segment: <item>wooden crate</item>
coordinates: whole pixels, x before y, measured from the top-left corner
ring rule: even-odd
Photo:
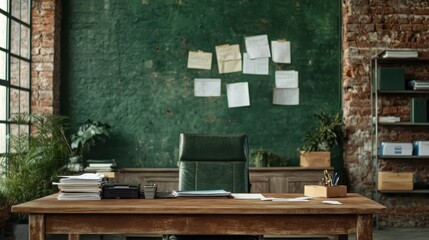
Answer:
[[[333,198],[338,197],[346,197],[347,195],[347,188],[345,185],[331,186],[326,186],[310,185],[306,185],[304,188],[304,196],[317,197]]]
[[[413,190],[413,172],[378,172],[378,190]]]
[[[300,166],[303,167],[330,167],[331,161],[330,152],[307,152],[301,151],[300,154]]]

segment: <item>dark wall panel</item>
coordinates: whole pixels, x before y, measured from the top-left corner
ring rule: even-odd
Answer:
[[[341,110],[340,83],[340,0],[181,0],[74,0],[63,1],[62,52],[62,91],[61,112],[71,118],[74,129],[87,118],[108,122],[113,128],[112,138],[95,148],[88,157],[101,158],[115,158],[121,167],[176,167],[179,133],[184,132],[221,133],[248,133],[252,149],[265,148],[287,159],[289,165],[299,165],[297,150],[302,144],[301,140],[306,130],[315,125],[312,115],[322,109],[332,113]],[[247,75],[240,73],[219,74],[216,61],[215,46],[223,44],[240,44],[241,52],[245,51],[244,36],[267,34],[270,40],[285,38],[292,43],[292,64],[275,64],[270,60],[270,76]],[[299,70],[300,106],[272,106],[272,90],[274,86],[274,72],[276,70]],[[227,108],[226,83],[249,81],[251,107]],[[217,98],[198,98],[193,96],[193,78],[222,78],[222,96]],[[186,69],[188,50],[199,50],[213,53],[212,71]],[[341,165],[337,155],[333,165]]]

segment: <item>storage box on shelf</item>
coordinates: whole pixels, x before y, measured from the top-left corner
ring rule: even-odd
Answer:
[[[378,172],[378,190],[382,191],[383,190],[413,190],[413,172]]]

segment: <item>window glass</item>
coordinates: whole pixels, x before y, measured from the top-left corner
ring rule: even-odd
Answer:
[[[30,88],[29,83],[30,85],[30,80],[29,82],[30,76],[30,65],[28,62],[20,60],[20,87],[26,88]]]
[[[20,24],[15,21],[12,20],[11,25],[11,29],[10,36],[11,40],[10,45],[11,45],[10,49],[11,53],[18,55],[19,55],[20,37]]]
[[[19,86],[19,80],[20,72],[19,74],[20,69],[19,64],[19,59],[14,57],[11,57],[10,60],[10,81],[11,85],[15,86]]]
[[[6,80],[6,65],[7,67],[6,62],[7,64],[6,53],[4,51],[0,50],[0,80]]]
[[[7,119],[7,111],[6,107],[7,93],[7,88],[4,86],[0,85],[0,103],[3,103],[1,104],[0,105],[0,121],[6,121]]]
[[[20,0],[11,0],[11,12],[12,16],[18,18],[19,20],[21,15],[20,11],[21,7],[20,4]]]
[[[1,0],[0,3],[0,9],[5,10],[3,11],[7,11],[7,0]]]
[[[29,96],[30,96],[28,91],[18,90],[20,89],[11,88],[10,91],[10,113],[13,118],[15,114],[22,113],[29,113],[29,106],[30,101]]]
[[[23,134],[28,135],[29,131],[29,129],[28,125],[22,125],[14,124],[10,124],[10,136],[16,138],[23,135]],[[27,147],[28,145],[28,141],[24,139],[22,140],[25,140],[20,143],[22,143],[22,147]],[[11,151],[12,152],[14,152],[12,148]]]
[[[29,2],[29,0],[21,0],[21,20],[24,22],[28,23],[30,22],[29,19],[31,8],[28,6],[31,6]]]
[[[25,58],[29,58],[30,34],[30,30],[29,28],[22,25],[21,26],[21,31],[20,42],[21,44],[20,55]]]
[[[0,13],[0,47],[6,49],[7,47],[7,33],[7,18],[4,14]],[[0,2],[2,2],[1,0]]]
[[[0,154],[5,153],[6,153],[6,124],[0,123]]]
[[[30,97],[29,92],[25,91],[20,91],[20,98],[19,102],[20,106],[20,113],[27,113],[28,115],[29,111],[30,102],[29,95]]]
[[[10,91],[10,113],[12,117],[20,112],[20,91],[17,89],[11,88]]]

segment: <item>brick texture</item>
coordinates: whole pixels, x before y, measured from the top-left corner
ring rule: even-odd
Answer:
[[[375,172],[371,158],[371,103],[370,99],[371,87],[371,59],[385,49],[398,48],[412,48],[427,56],[429,44],[429,1],[395,0],[382,0],[378,1],[364,0],[343,0],[343,71],[342,75],[343,97],[343,111],[345,119],[347,141],[345,142],[344,149],[345,168],[347,172],[350,190],[375,199],[389,208],[387,214],[380,216],[379,221],[380,226],[407,227],[429,227],[429,208],[426,196],[398,194],[391,195],[385,194],[374,194],[373,180]],[[425,181],[429,174],[426,160],[380,160],[379,165],[380,170],[393,171],[410,171],[415,173],[417,180]],[[379,99],[379,105],[384,106],[379,109],[379,115],[401,115],[401,121],[409,121],[409,98],[403,97],[387,97]],[[424,129],[390,128],[383,128],[380,133],[381,138],[397,141],[411,142],[416,139],[428,140],[429,136]],[[409,70],[406,75],[429,79],[428,66],[419,67]]]
[[[32,11],[32,66],[31,73],[32,81],[31,88],[32,86],[31,108],[33,113],[47,113],[58,114],[60,104],[59,100],[60,88],[60,45],[61,23],[61,0],[33,0]]]

